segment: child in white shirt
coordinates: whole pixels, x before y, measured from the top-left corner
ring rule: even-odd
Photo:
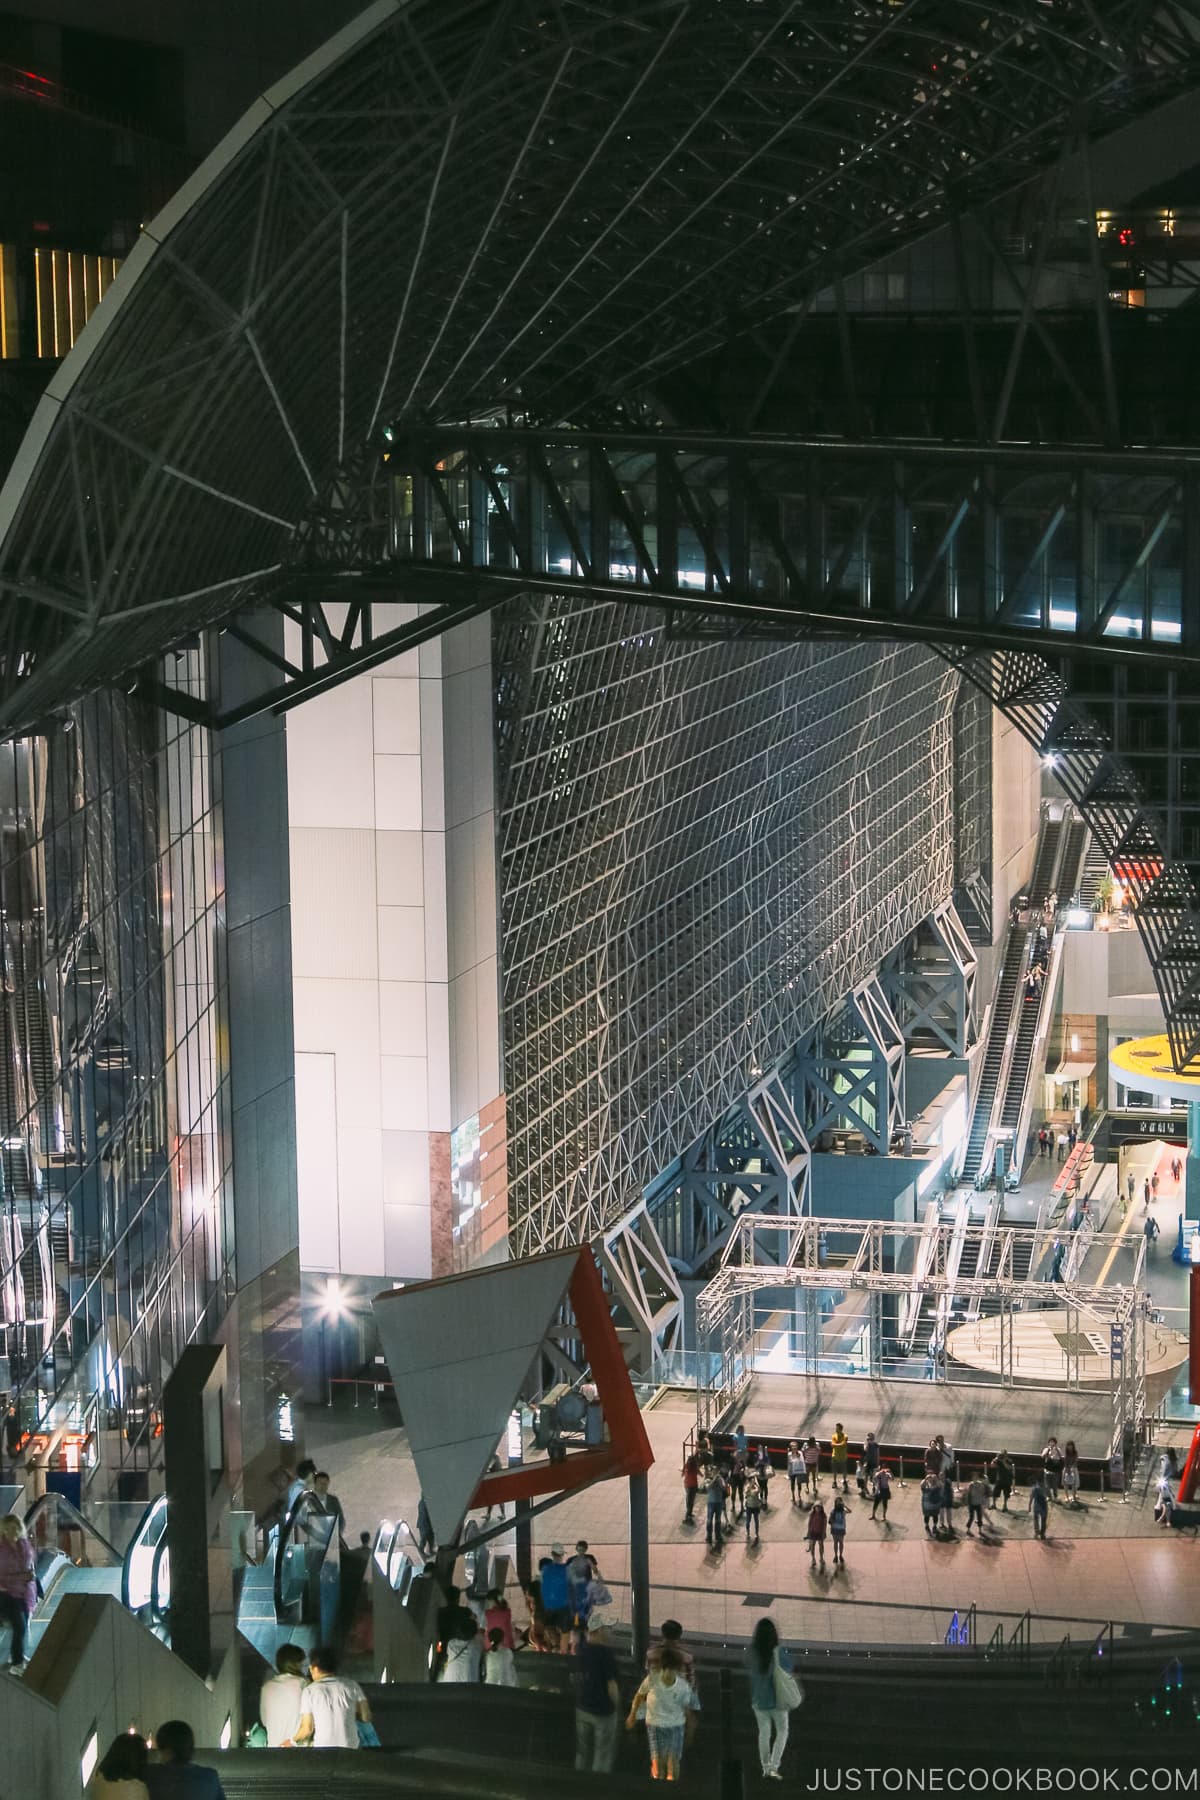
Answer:
[[[513,1651],[504,1645],[504,1632],[497,1627],[488,1632],[488,1648],[484,1657],[484,1680],[486,1685],[496,1685],[506,1687],[518,1686],[515,1671]]]

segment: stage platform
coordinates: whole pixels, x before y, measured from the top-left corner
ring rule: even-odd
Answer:
[[[1073,1439],[1083,1462],[1107,1461],[1111,1451],[1112,1399],[1107,1392],[1012,1389],[966,1384],[756,1374],[739,1402],[713,1427],[718,1435],[731,1432],[740,1421],[752,1442],[764,1437],[776,1443],[811,1435],[826,1445],[836,1422],[842,1422],[854,1455],[870,1430],[884,1446],[921,1452],[938,1431],[963,1457],[990,1456],[1005,1448],[1016,1457],[1038,1456],[1051,1432],[1062,1442]]]

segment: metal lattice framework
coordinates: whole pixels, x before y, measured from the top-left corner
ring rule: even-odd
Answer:
[[[911,0],[768,0],[744,7],[713,0],[381,0],[259,102],[140,238],[108,300],[48,391],[0,502],[0,728],[20,729],[89,685],[122,679],[190,631],[243,608],[285,573],[302,516],[389,422],[479,417],[513,407],[541,421],[613,414],[674,369],[805,304],[832,281],[1047,169],[1082,130],[1101,136],[1176,95],[1195,78],[1198,0]]]
[[[620,1216],[675,1157],[820,1022],[842,1012],[847,988],[871,983],[882,957],[953,889],[952,709],[959,678],[936,657],[897,646],[709,646],[665,641],[660,621],[635,610],[542,597],[500,615],[492,653],[497,697],[503,1029],[511,1207],[521,1254],[593,1234]],[[813,1070],[845,1057],[868,1033],[855,1012],[813,1048]],[[872,1053],[856,1071],[874,1131],[891,1110]],[[861,996],[877,1034],[887,1010],[875,986]],[[805,1104],[799,1118],[849,1110],[832,1090],[823,1108]],[[655,1214],[670,1254],[691,1262]]]
[[[977,1039],[975,1000],[976,955],[966,931],[952,904],[937,909],[916,934],[887,958],[881,973],[882,986],[907,1045],[937,1049],[956,1058],[968,1057]]]

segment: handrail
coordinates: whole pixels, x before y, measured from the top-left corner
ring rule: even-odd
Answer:
[[[1054,1012],[1054,997],[1061,975],[1066,934],[1064,929],[1052,931],[1048,966],[1037,998],[1038,1014],[1022,1100],[1014,1136],[1012,1166],[1019,1184],[1026,1157],[1033,1107],[1035,1087],[1033,1072],[1039,1065],[1044,1067],[1045,1051]]]
[[[305,1490],[295,1501],[279,1531],[273,1573],[273,1599],[277,1620],[285,1616],[285,1608],[292,1603],[284,1601],[283,1586],[287,1549],[298,1528],[304,1529],[303,1515],[307,1502],[314,1498],[310,1490]],[[306,1586],[315,1574],[319,1583],[320,1573],[328,1562],[337,1558],[340,1533],[337,1518],[330,1517],[330,1529],[320,1546],[321,1554],[319,1561],[311,1568],[306,1568]],[[309,1534],[316,1543],[315,1534]]]
[[[921,1238],[913,1268],[913,1285],[904,1303],[904,1311],[899,1335],[910,1354],[920,1317],[922,1295],[919,1287],[926,1277],[936,1254],[937,1235],[940,1224],[941,1211],[938,1201],[932,1200],[927,1203]]]
[[[64,1496],[55,1492],[48,1491],[35,1500],[27,1510],[23,1522],[26,1535],[34,1537],[31,1522],[35,1528],[41,1511],[64,1511],[70,1522],[70,1527],[89,1534],[97,1539],[111,1556],[118,1567],[123,1564],[123,1555],[94,1524],[90,1521]]]
[[[1001,1126],[1001,1120],[1018,1030],[1019,1013],[1018,1008],[1022,1003],[1026,954],[1031,933],[1028,927],[1016,926],[1009,929],[1022,935],[1022,949],[1021,965],[1010,1003],[1007,1021],[996,1017],[992,1028],[1005,1030],[1005,1039],[984,1141],[984,1152],[980,1167],[973,1179],[976,1188],[986,1187],[991,1178],[995,1146]],[[1001,978],[997,976],[997,995]]]
[[[994,1194],[986,1208],[979,1243],[976,1276],[986,1274],[1002,1212],[1002,1198]],[[982,1304],[982,1296],[977,1294],[970,1299],[965,1316],[968,1323],[979,1318]]]

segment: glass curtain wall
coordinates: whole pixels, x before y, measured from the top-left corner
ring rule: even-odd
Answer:
[[[106,692],[89,697],[44,733],[0,746],[0,932],[4,970],[0,1007],[0,1381],[36,1456],[61,1429],[97,1498],[116,1477],[160,1465],[160,1408],[164,1381],[185,1343],[211,1335],[234,1284],[219,782],[207,731],[130,697]],[[199,650],[168,660],[167,682],[199,696],[206,679]]]

